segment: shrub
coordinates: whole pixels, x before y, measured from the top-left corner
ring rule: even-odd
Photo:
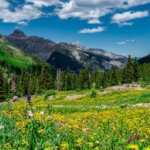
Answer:
[[[50,90],[46,92],[45,95],[44,100],[47,100],[49,96],[55,96],[56,95],[56,91],[54,90]]]
[[[92,85],[91,95],[90,96],[91,98],[95,98],[97,94],[95,88],[96,88],[96,84],[94,82]]]
[[[92,98],[96,98],[97,93],[95,92],[97,91],[93,90],[92,89],[90,97]]]

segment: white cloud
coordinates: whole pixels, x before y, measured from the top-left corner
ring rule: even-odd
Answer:
[[[74,18],[78,18],[82,20],[88,20],[88,23],[92,22],[94,25],[94,20],[97,25],[99,18],[113,12],[114,10],[121,9],[126,9],[132,7],[139,6],[137,5],[142,5],[148,3],[150,3],[150,0],[89,0],[91,1],[83,0],[71,0],[67,2],[65,2],[63,3],[61,8],[58,8],[56,11],[57,15],[62,19]],[[129,26],[129,23],[128,24]]]
[[[86,2],[88,1],[84,0],[72,0],[70,1],[62,4],[62,8],[57,9],[56,14],[62,19],[74,18],[78,18],[82,20],[88,20],[90,24],[91,22],[94,23],[95,21],[97,25],[99,18],[100,17],[105,16],[107,14],[111,12],[111,10],[106,8],[108,7],[109,8],[114,3],[110,2],[113,0],[110,0],[107,6],[103,4],[104,3],[105,3],[104,0],[103,1],[103,2],[100,2],[100,0],[95,0]]]
[[[78,32],[83,34],[90,33],[90,34],[93,33],[102,32],[106,29],[103,27],[96,27],[98,28],[93,28],[91,29],[87,28],[83,29],[80,31]]]
[[[120,41],[122,42],[117,42],[117,45],[124,45],[128,42],[124,41]]]
[[[26,22],[27,22],[34,19],[38,18],[42,16],[42,12],[37,8],[33,6],[29,5],[24,5],[23,7],[19,8],[17,8],[13,11],[9,10],[8,8],[0,9],[0,19],[4,22],[8,22],[22,24],[26,24]]]
[[[26,0],[26,2],[31,3],[35,6],[38,7],[46,7],[53,6],[59,4],[60,4],[62,3],[58,0]]]
[[[100,21],[101,17],[105,16],[108,14],[112,13],[116,10],[125,10],[128,8],[134,7],[136,6],[145,4],[150,3],[150,0],[89,0],[91,1],[85,0],[66,0],[68,1],[62,0],[24,0],[24,4],[23,2],[21,7],[20,3],[14,8],[10,2],[11,1],[5,0],[0,0],[0,20],[4,22],[9,22],[21,24],[25,24],[29,21],[35,19],[45,16],[50,16],[51,13],[59,16],[59,18],[63,19],[74,18],[78,18],[82,20],[87,20],[88,25],[89,24],[98,24],[102,23]],[[132,18],[129,20],[121,21],[119,22],[116,18],[114,21],[118,21],[118,22],[115,23],[120,23],[121,22],[122,25],[132,25],[132,22],[129,22]],[[49,12],[44,12],[43,8],[48,7],[52,7],[50,6],[54,6],[53,10],[49,9]],[[12,0],[16,2],[19,0]]]
[[[100,20],[96,19],[91,19],[93,20],[90,20],[89,19],[88,24],[101,24]]]
[[[132,39],[130,40],[128,40],[117,42],[117,45],[126,45],[127,43],[131,43],[136,41]]]
[[[116,14],[112,17],[112,21],[115,23],[119,24],[120,25],[132,25],[132,22],[129,22],[132,20],[141,18],[149,16],[149,12],[147,11],[142,11],[134,12],[128,11],[130,12],[125,12],[121,14]]]
[[[4,9],[9,7],[9,3],[5,0],[0,0],[0,9]]]
[[[140,5],[146,4],[150,3],[150,0],[125,0],[127,4],[125,7],[125,8],[134,7]]]
[[[2,22],[11,23],[16,23],[20,25],[27,25],[28,21],[39,18],[45,15],[47,15],[51,14],[49,12],[46,14],[42,11],[42,7],[48,7],[53,5],[57,5],[59,2],[59,0],[25,0],[25,4],[24,2],[21,7],[19,4],[15,9],[7,0],[0,0],[0,19]],[[12,8],[14,9],[11,9]]]

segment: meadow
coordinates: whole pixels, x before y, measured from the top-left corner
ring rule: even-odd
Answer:
[[[15,47],[15,46],[0,39],[0,61],[3,61],[8,64],[15,67],[20,68],[26,68],[31,66],[35,64],[34,60],[30,57],[28,56],[22,51]]]
[[[91,99],[90,95],[91,91],[80,91],[58,92],[49,99],[44,99],[44,96],[36,96],[32,97],[32,106],[29,105],[24,98],[19,101],[14,103],[10,102],[0,105],[0,150],[27,150],[31,149],[36,150],[129,150],[127,149],[136,150],[150,150],[150,89],[139,89],[141,90],[107,91],[97,91],[97,96]],[[76,95],[81,95],[81,97],[76,98]]]

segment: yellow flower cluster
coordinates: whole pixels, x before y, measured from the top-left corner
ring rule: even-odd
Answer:
[[[39,131],[38,129],[38,133],[42,135],[43,133],[44,135],[45,131],[44,129],[40,129]]]

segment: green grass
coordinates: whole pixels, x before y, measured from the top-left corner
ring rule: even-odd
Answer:
[[[17,149],[26,150],[30,149],[53,150],[129,150],[133,146],[135,150],[147,150],[150,144],[150,139],[149,135],[150,131],[150,105],[150,90],[148,89],[141,90],[115,91],[110,91],[111,93],[104,95],[99,95],[95,98],[90,98],[90,91],[77,91],[57,92],[53,100],[44,100],[44,95],[40,96],[32,96],[32,107],[30,107],[24,98],[18,102],[0,105],[0,125],[5,128],[0,130],[0,149],[13,150]],[[69,100],[65,97],[72,95],[78,95],[78,94],[87,96],[79,99]],[[134,107],[135,104],[145,104],[148,106]],[[28,116],[28,111],[32,111],[33,117]],[[44,112],[43,116],[40,112]],[[98,93],[102,91],[97,91]]]
[[[9,43],[6,42],[2,40],[0,40],[0,59],[1,61],[5,61],[8,64],[15,67],[20,68],[24,68],[34,65],[35,63],[33,59],[25,54],[20,50],[15,47]]]

